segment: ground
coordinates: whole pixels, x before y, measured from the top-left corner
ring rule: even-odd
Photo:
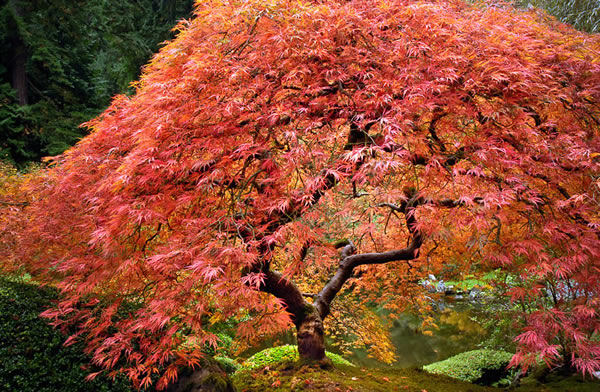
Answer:
[[[420,392],[468,392],[501,391],[502,389],[475,385],[443,376],[433,375],[419,369],[397,369],[393,368],[377,369],[368,369],[356,367],[340,366],[327,370],[316,367],[303,366],[299,368],[288,363],[274,368],[266,368],[254,371],[239,372],[233,377],[234,385],[239,392],[285,391],[352,391],[375,392],[401,391]],[[596,392],[600,390],[600,381],[583,380],[579,377],[575,376],[568,378],[564,378],[542,385],[532,380],[527,380],[528,385],[522,385],[514,390],[518,392]]]

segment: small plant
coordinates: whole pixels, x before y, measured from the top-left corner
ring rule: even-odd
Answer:
[[[505,378],[508,374],[507,367],[513,355],[513,354],[504,351],[484,349],[465,352],[449,358],[445,360],[428,365],[423,368],[427,372],[444,375],[461,380],[482,385],[491,385]]]

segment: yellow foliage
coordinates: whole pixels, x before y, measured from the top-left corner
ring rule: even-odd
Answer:
[[[325,320],[325,333],[335,339],[334,345],[338,347],[343,353],[350,353],[350,348],[363,348],[367,350],[369,357],[374,358],[382,362],[389,364],[395,361],[396,357],[393,345],[391,341],[388,328],[377,315],[363,304],[356,302],[351,296],[337,298],[333,303],[330,316]]]

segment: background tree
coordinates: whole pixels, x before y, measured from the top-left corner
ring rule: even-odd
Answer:
[[[172,37],[170,30],[176,20],[190,15],[193,0],[154,0],[132,1],[83,0],[71,1],[5,0],[0,6],[0,82],[0,159],[6,159],[21,166],[27,162],[39,160],[43,156],[60,154],[87,133],[78,125],[100,113],[107,105],[114,94],[127,92],[129,83],[139,75],[140,67],[157,51],[159,43]]]
[[[174,378],[178,365],[197,363],[199,347],[216,342],[209,325],[228,318],[239,319],[238,338],[251,340],[296,325],[300,357],[311,361],[324,358],[323,327],[334,299],[345,289],[363,303],[377,303],[396,311],[416,302],[419,279],[452,263],[470,271],[501,268],[519,277],[523,283],[510,292],[514,300],[535,303],[540,307],[523,314],[526,325],[515,361],[527,364],[535,356],[591,373],[600,367],[598,298],[600,293],[598,181],[600,74],[599,39],[509,7],[477,7],[461,1],[309,1],[198,1],[195,19],[148,64],[133,97],[119,96],[102,115],[87,124],[92,133],[55,162],[53,168],[24,187],[31,204],[22,207],[18,230],[11,231],[14,247],[4,246],[4,269],[26,268],[39,279],[55,282],[66,297],[46,314],[62,327],[78,328],[73,338],[85,334],[96,363],[108,369],[119,369],[145,386],[154,372],[162,372],[161,387]],[[124,314],[119,307],[133,301],[138,309]],[[554,299],[547,300],[549,286]]]
[[[570,0],[564,1],[558,0],[519,0],[514,3],[524,7],[537,7],[546,10],[549,14],[554,16],[560,21],[571,24],[576,28],[587,32],[596,33],[600,31],[600,4],[595,0]]]

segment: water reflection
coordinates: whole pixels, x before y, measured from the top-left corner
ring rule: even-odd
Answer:
[[[420,331],[420,321],[417,316],[410,314],[402,314],[399,319],[395,321],[390,333],[392,342],[396,348],[397,360],[393,366],[403,367],[420,366],[445,359],[461,352],[476,349],[478,344],[485,338],[486,332],[484,328],[472,319],[474,310],[469,303],[456,302],[451,307],[447,307],[436,315],[436,322],[440,329],[433,330],[433,336],[427,336]],[[356,349],[348,359],[361,366],[376,367],[385,365],[373,359],[368,357],[365,350]]]

